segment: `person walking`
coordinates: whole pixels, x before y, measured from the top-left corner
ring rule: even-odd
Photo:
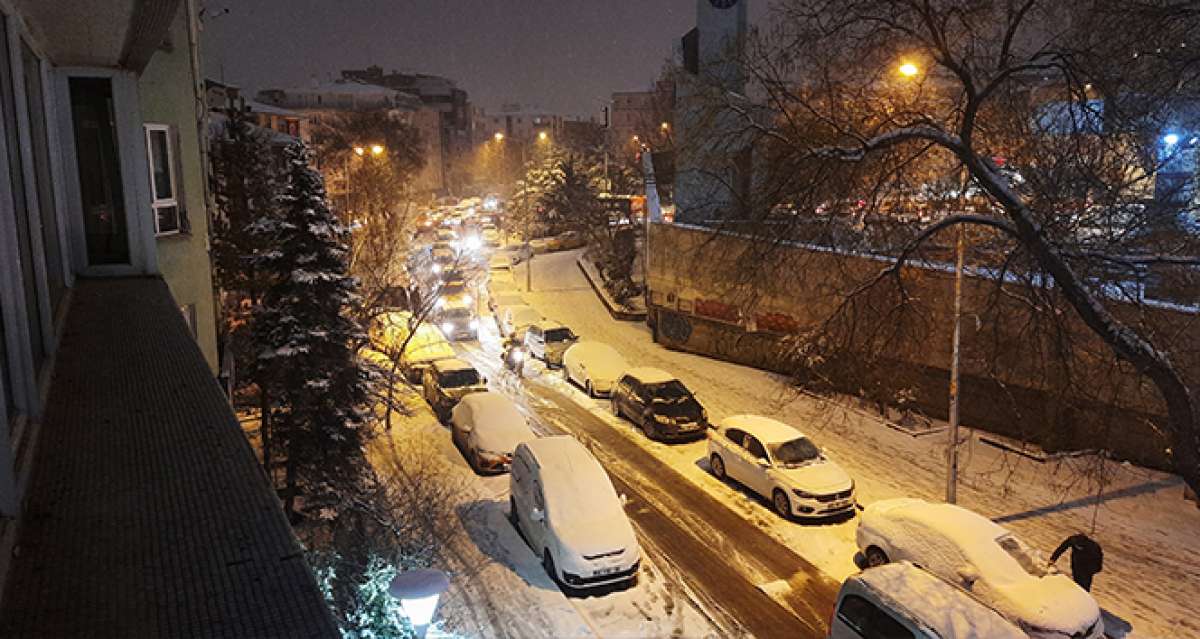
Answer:
[[[1068,548],[1072,551],[1070,560],[1072,577],[1076,583],[1089,593],[1094,575],[1102,571],[1103,565],[1103,551],[1098,543],[1083,533],[1078,533],[1065,539],[1051,555],[1049,563],[1053,565]]]

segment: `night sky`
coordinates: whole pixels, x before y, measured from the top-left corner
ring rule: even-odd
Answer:
[[[206,74],[249,89],[306,84],[313,75],[327,80],[344,68],[362,68],[373,62],[387,70],[416,71],[447,76],[468,92],[471,102],[492,110],[507,102],[518,102],[569,115],[597,115],[612,91],[648,89],[679,37],[694,25],[695,0],[202,0],[208,11],[229,8],[229,13],[205,20],[202,43]],[[765,12],[767,0],[759,0],[750,6],[752,23]]]

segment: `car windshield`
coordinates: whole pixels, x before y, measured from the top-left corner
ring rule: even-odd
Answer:
[[[480,378],[478,372],[473,369],[465,369],[442,372],[439,376],[439,384],[444,388],[454,388],[475,385],[480,383]]]
[[[567,328],[557,328],[553,329],[545,330],[544,337],[547,342],[561,342],[571,340],[575,338],[574,334]]]
[[[664,383],[649,385],[647,387],[654,401],[671,403],[678,402],[691,398],[692,394],[679,380],[672,380]]]
[[[1046,575],[1045,563],[1030,549],[1018,539],[1009,533],[996,539],[996,543],[1018,562],[1027,573],[1035,577],[1041,577]]]
[[[451,319],[468,319],[472,317],[472,312],[470,308],[462,307],[454,307],[445,310],[442,314],[444,318]]]
[[[802,465],[819,459],[821,455],[819,448],[804,436],[796,439],[781,443],[768,444],[768,448],[771,456],[780,466],[793,466]]]
[[[465,283],[461,281],[449,281],[442,285],[440,292],[444,295],[456,295],[465,291]]]

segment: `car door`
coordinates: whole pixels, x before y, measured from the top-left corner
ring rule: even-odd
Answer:
[[[452,421],[451,425],[452,433],[452,438],[460,447],[465,452],[469,453],[471,449],[470,442],[473,438],[471,432],[474,427],[474,420],[470,405],[467,403],[461,403],[452,410]]]
[[[644,385],[636,379],[632,379],[630,384],[629,391],[626,395],[626,403],[625,410],[630,419],[637,423],[641,422],[644,408],[647,402],[648,394]]]
[[[623,376],[614,387],[610,395],[610,399],[619,411],[625,411],[624,398],[629,392],[629,388],[630,376]]]
[[[539,478],[535,476],[532,480],[530,486],[531,508],[529,512],[531,515],[534,509],[542,511],[542,517],[540,521],[535,521],[532,516],[529,518],[529,526],[527,532],[531,548],[538,554],[539,560],[546,541],[546,533],[548,525],[548,515],[546,508],[543,489]]]
[[[742,481],[746,486],[765,497],[771,497],[772,487],[768,474],[768,469],[763,467],[764,463],[770,464],[767,452],[762,442],[752,435],[747,434],[744,443],[744,449],[746,454],[743,458],[745,470],[745,477]]]
[[[742,445],[745,435],[744,431],[736,428],[728,428],[714,439],[718,453],[725,466],[725,473],[729,478],[740,482],[743,471],[741,467],[741,459],[745,454]]]

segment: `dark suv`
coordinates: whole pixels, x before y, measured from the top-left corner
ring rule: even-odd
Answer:
[[[435,360],[423,375],[422,384],[424,397],[440,420],[444,421],[448,420],[452,409],[464,395],[475,392],[483,392],[487,390],[487,381],[469,363],[453,358]]]
[[[614,415],[626,417],[641,428],[649,438],[660,441],[686,441],[705,437],[708,425],[706,412],[691,392],[675,377],[661,370],[650,368],[635,368],[626,372],[612,390],[611,404]]]

